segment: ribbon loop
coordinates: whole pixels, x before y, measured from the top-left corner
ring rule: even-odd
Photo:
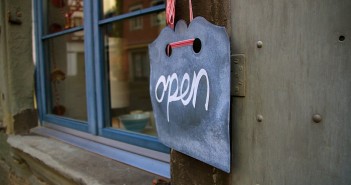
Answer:
[[[167,0],[166,9],[166,24],[171,27],[170,28],[174,29],[174,25],[175,13],[175,1],[177,0]]]
[[[175,4],[176,0],[167,0],[166,9],[166,22],[169,27],[170,25],[170,28],[174,29],[175,10]],[[193,19],[193,15],[192,4],[192,0],[189,0],[189,17],[190,23]]]
[[[190,23],[193,19],[193,15],[192,6],[192,0],[189,0],[189,17]]]

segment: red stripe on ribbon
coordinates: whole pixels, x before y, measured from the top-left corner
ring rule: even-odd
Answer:
[[[177,0],[167,0],[166,9],[166,22],[168,26],[172,29],[174,29],[174,25],[175,13],[175,1]]]
[[[182,47],[187,46],[193,45],[195,39],[186,39],[188,40],[184,40],[171,43],[167,45],[167,55],[170,56],[170,49]]]
[[[189,40],[185,40],[174,42],[169,44],[172,48],[176,48],[190,45],[193,45],[193,43],[195,39],[187,39]]]
[[[190,23],[193,19],[193,15],[192,6],[192,2],[193,1],[189,0],[189,17]]]
[[[168,26],[172,29],[174,29],[175,10],[175,4],[176,0],[167,0],[166,9],[166,22]],[[170,52],[170,49],[182,47],[186,46],[193,45],[195,39],[186,39],[188,40],[184,40],[171,43],[168,45],[167,46],[167,53],[169,56]],[[189,0],[189,17],[190,23],[193,19],[192,2],[193,1]]]
[[[175,4],[176,0],[167,0],[166,9],[166,22],[169,27],[170,25],[170,28],[174,29],[175,10]],[[192,4],[192,0],[189,0],[189,17],[190,23],[193,19],[193,15]]]

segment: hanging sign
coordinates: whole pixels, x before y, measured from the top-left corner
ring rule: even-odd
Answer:
[[[230,146],[229,123],[230,99],[230,48],[229,39],[224,27],[217,26],[210,23],[202,17],[195,17],[188,27],[185,21],[179,21],[176,25],[174,30],[169,27],[164,28],[157,39],[153,43],[149,45],[149,50],[151,65],[150,92],[156,123],[159,140],[167,146],[209,164],[222,170],[228,172],[230,171]]]

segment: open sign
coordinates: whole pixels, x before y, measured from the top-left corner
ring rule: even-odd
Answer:
[[[181,152],[218,168],[226,172],[230,172],[230,147],[229,122],[230,100],[230,46],[228,36],[224,28],[212,24],[201,17],[196,17],[187,28],[185,21],[179,21],[174,30],[168,27],[164,28],[157,39],[153,43],[149,45],[149,51],[151,64],[150,85],[150,92],[159,139],[164,144]],[[170,43],[176,43],[183,40],[197,41],[193,45],[173,48],[168,47]]]
[[[165,92],[168,91],[167,104],[167,119],[169,123],[169,104],[172,102],[177,101],[181,101],[184,106],[188,105],[192,99],[193,108],[194,107],[195,109],[196,103],[196,98],[199,84],[202,77],[204,76],[207,83],[206,84],[207,92],[205,106],[206,110],[208,110],[209,92],[209,81],[208,76],[206,70],[202,69],[200,69],[198,76],[194,71],[194,76],[191,84],[190,78],[188,73],[185,73],[182,80],[180,84],[180,88],[178,87],[179,83],[177,74],[173,72],[173,74],[168,76],[166,81],[165,76],[161,75],[156,84],[155,91],[155,96],[157,100],[159,103],[163,102]],[[163,91],[161,97],[159,98],[157,91],[158,91],[160,84],[164,85],[163,86]],[[175,81],[176,83],[176,88],[173,93],[172,91],[172,85]],[[191,89],[189,93],[189,88],[191,85]]]

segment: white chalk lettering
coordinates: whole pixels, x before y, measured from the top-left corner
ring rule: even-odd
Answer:
[[[167,81],[165,76],[161,75],[158,80],[155,87],[155,95],[156,99],[160,104],[163,100],[166,92],[168,89],[167,106],[167,119],[169,123],[169,103],[181,100],[182,104],[185,106],[189,104],[192,99],[193,108],[194,106],[194,109],[196,105],[197,93],[199,84],[202,77],[205,77],[207,90],[205,106],[205,110],[208,111],[209,93],[210,93],[209,80],[207,73],[205,69],[201,69],[198,73],[197,75],[195,71],[194,72],[193,79],[191,84],[190,86],[190,77],[188,73],[185,73],[181,82],[180,87],[181,88],[178,88],[179,84],[178,77],[176,73],[167,76]],[[160,91],[160,95],[161,97],[158,96],[158,89],[160,86],[164,89]],[[176,82],[176,88],[172,90],[172,84]],[[189,87],[191,86],[190,91],[189,93]],[[185,86],[185,82],[187,82],[186,84]]]

